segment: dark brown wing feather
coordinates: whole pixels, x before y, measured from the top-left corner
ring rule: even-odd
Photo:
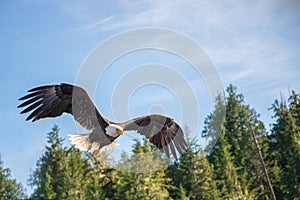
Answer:
[[[42,118],[51,117],[56,117],[61,115],[65,112],[73,115],[75,120],[80,124],[87,129],[92,130],[99,128],[104,129],[108,125],[109,121],[103,118],[100,114],[85,90],[80,87],[68,84],[63,83],[59,85],[50,85],[37,87],[32,89],[28,91],[30,93],[25,96],[20,98],[19,100],[26,100],[17,107],[27,107],[20,114],[26,113],[32,111],[26,120],[30,120],[34,121],[38,120]]]
[[[168,158],[170,157],[170,149],[175,159],[177,159],[176,150],[181,155],[186,148],[187,144],[184,138],[183,132],[180,126],[172,119],[168,117],[160,115],[148,115],[137,118],[133,119],[120,125],[122,126],[124,130],[135,130],[142,135],[145,135],[149,139],[150,143],[154,144],[158,148],[165,153]]]

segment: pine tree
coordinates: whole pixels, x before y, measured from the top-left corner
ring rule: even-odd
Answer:
[[[283,102],[276,100],[271,109],[273,109],[275,122],[272,126],[271,134],[269,138],[269,149],[270,155],[268,161],[268,165],[272,167],[271,173],[273,176],[272,180],[275,184],[274,189],[278,199],[298,199],[300,196],[300,98],[299,94],[292,92],[292,93],[288,100],[288,106]]]
[[[110,163],[107,152],[101,152],[101,153],[95,156],[90,154],[89,158],[91,161],[93,167],[92,178],[94,181],[93,188],[91,191],[96,194],[98,193],[99,198],[96,199],[115,199],[118,187],[117,184],[119,181],[119,173]],[[97,198],[93,198],[91,199],[95,199]],[[98,192],[101,191],[100,193]]]
[[[244,194],[248,193],[251,195],[261,199],[267,198],[268,190],[266,190],[264,186],[266,184],[257,153],[256,153],[254,144],[251,135],[250,125],[253,127],[258,139],[262,144],[266,140],[265,131],[263,123],[259,120],[259,116],[250,106],[245,104],[243,94],[236,94],[236,87],[230,85],[227,89],[227,95],[225,103],[226,111],[225,119],[223,125],[217,126],[214,124],[221,124],[216,120],[216,116],[220,115],[220,110],[222,110],[222,99],[217,99],[217,109],[206,118],[205,123],[204,136],[212,138],[217,136],[213,136],[222,130],[223,138],[218,141],[214,147],[212,141],[209,145],[210,150],[209,161],[215,166],[222,166],[219,159],[217,159],[222,153],[228,157],[227,164],[232,167],[237,175],[237,184],[242,190]]]
[[[16,180],[11,178],[11,173],[9,169],[7,168],[3,168],[3,163],[0,156],[0,199],[3,200],[17,199],[21,199],[25,198],[25,195],[24,190],[21,184],[16,182]]]
[[[203,150],[196,143],[196,141],[188,141],[189,145],[188,149],[184,152],[180,159],[168,168],[168,175],[172,180],[172,184],[178,189],[170,191],[172,197],[176,199],[217,199],[219,195],[213,178],[213,173],[210,165]]]
[[[224,126],[226,110],[226,103],[224,98],[221,94],[216,97],[215,107],[213,112],[208,115],[205,119],[204,124],[204,128],[202,132],[202,137],[209,141],[207,145],[205,147],[205,152],[209,152],[212,151],[218,140],[222,131],[223,126]]]
[[[72,147],[67,150],[67,157],[66,178],[65,189],[67,192],[68,199],[100,199],[103,195],[102,189],[98,179],[96,179],[96,170],[91,166],[89,158],[88,156],[83,157],[81,153],[78,149]]]
[[[63,146],[63,139],[58,136],[58,127],[54,126],[48,136],[48,141],[49,146],[46,147],[46,151],[38,161],[36,169],[33,172],[29,180],[31,186],[35,187],[34,193],[32,194],[32,198],[37,199],[100,199],[102,196],[102,192],[100,189],[98,180],[94,178],[94,170],[87,157],[83,157],[80,151],[72,147],[68,149]]]
[[[66,178],[66,173],[67,161],[66,156],[67,152],[65,148],[62,147],[63,140],[58,135],[58,127],[54,126],[51,132],[48,133],[48,141],[47,141],[50,146],[46,146],[46,151],[38,161],[37,163],[37,167],[31,176],[29,180],[30,185],[36,187],[32,196],[34,198],[39,198],[52,199],[56,198],[65,199],[67,198],[67,191],[65,190],[66,184],[65,186],[66,181],[65,176]]]
[[[152,148],[149,143],[145,140],[143,145],[141,142],[137,141],[133,149],[133,154],[130,158],[126,158],[123,162],[119,164],[118,168],[120,173],[120,177],[119,184],[115,186],[118,187],[118,191],[116,195],[116,199],[165,199],[169,198],[168,185],[169,180],[165,174],[165,166],[159,152],[155,151],[151,151]]]
[[[253,199],[253,195],[249,194],[248,190],[246,189],[242,189],[239,180],[237,169],[234,165],[234,158],[231,153],[230,151],[231,145],[226,141],[224,132],[223,131],[218,142],[218,150],[214,152],[211,156],[212,156],[211,160],[213,160],[214,168],[214,172],[215,174],[214,179],[216,182],[217,188],[221,191],[221,195],[222,199]]]

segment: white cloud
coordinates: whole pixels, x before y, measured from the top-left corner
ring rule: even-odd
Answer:
[[[282,32],[287,23],[293,16],[289,16],[288,11],[286,7],[280,8],[280,6],[285,6],[276,1],[261,1],[237,3],[233,1],[219,2],[221,1],[178,1],[174,2],[154,0],[150,1],[146,0],[137,2],[124,0],[119,4],[112,5],[108,10],[104,10],[110,5],[108,2],[101,4],[91,1],[87,4],[80,1],[74,4],[60,3],[62,10],[79,18],[85,19],[88,23],[82,27],[94,32],[112,31],[117,32],[131,28],[154,26],[171,28],[182,32],[191,36],[204,46],[216,62],[221,65],[224,64],[229,65],[239,64],[246,67],[255,60],[262,63],[264,59],[269,59],[275,52],[279,55],[285,54],[286,48],[291,48],[283,45],[287,39],[283,37]],[[106,17],[102,16],[106,13]],[[91,22],[92,18],[95,21]]]
[[[279,88],[290,86],[297,90],[296,80],[300,75],[300,69],[296,66],[300,64],[298,56],[300,52],[299,43],[300,45],[299,36],[300,29],[299,22],[299,3],[291,0],[285,2],[265,0],[249,1],[237,2],[233,0],[227,1],[218,1],[214,0],[208,1],[185,1],[181,0],[175,1],[145,0],[136,2],[135,1],[124,0],[117,4],[113,4],[106,2],[100,5],[96,2],[91,1],[88,7],[87,5],[80,6],[78,5],[69,7],[64,5],[64,10],[85,21],[87,29],[83,30],[82,35],[85,31],[97,33],[107,32],[113,34],[133,28],[150,27],[160,27],[174,29],[190,36],[203,46],[208,54],[216,64],[218,69],[226,84],[231,83],[237,84],[239,88],[245,88],[252,87],[259,92],[262,87],[269,92],[279,90]],[[100,26],[96,24],[102,22]]]
[[[75,31],[80,31],[94,29],[99,27],[105,23],[106,23],[114,18],[114,16],[110,16],[108,17],[107,17],[103,19],[101,19],[95,22],[82,26],[78,27],[72,30]]]

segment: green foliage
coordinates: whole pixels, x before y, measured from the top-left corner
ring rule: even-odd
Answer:
[[[204,122],[204,128],[202,132],[202,137],[209,141],[209,143],[205,148],[205,152],[210,152],[216,144],[219,138],[222,131],[225,119],[226,109],[226,103],[224,98],[222,95],[218,95],[216,99],[214,111],[207,116]]]
[[[37,199],[87,199],[91,198],[96,199],[101,197],[101,192],[95,192],[95,188],[100,189],[97,185],[98,181],[93,178],[93,169],[87,158],[83,158],[80,152],[74,148],[66,149],[63,145],[63,140],[58,135],[58,130],[57,126],[53,126],[52,132],[48,133],[48,142],[49,146],[47,146],[44,155],[38,160],[36,169],[32,174],[29,180],[31,186],[35,187],[34,193],[32,194],[32,198]]]
[[[34,198],[43,198],[47,199],[60,198],[60,199],[67,198],[67,191],[65,190],[66,172],[67,165],[66,156],[67,152],[65,148],[62,147],[63,140],[58,136],[58,129],[56,125],[52,130],[53,131],[48,133],[48,142],[50,146],[46,146],[46,151],[38,161],[36,170],[35,170],[30,178],[29,182],[31,186],[37,186],[32,196]]]
[[[114,197],[117,191],[116,189],[116,185],[119,181],[119,175],[117,170],[110,165],[108,156],[106,152],[102,152],[96,156],[90,155],[89,157],[92,163],[93,169],[93,176],[92,178],[96,184],[93,190],[95,193],[101,191],[100,199],[114,199]]]
[[[231,145],[226,141],[224,132],[223,132],[220,137],[219,142],[218,140],[219,145],[218,150],[212,155],[213,157],[214,171],[215,175],[214,180],[216,180],[216,184],[218,189],[221,193],[222,198],[227,199],[252,199],[252,196],[247,193],[249,193],[247,189],[243,189],[239,180],[237,169],[237,168],[234,164],[234,158],[231,153],[230,150]]]
[[[275,122],[272,126],[271,134],[269,137],[269,148],[271,153],[269,156],[271,171],[275,185],[274,189],[279,199],[298,199],[300,196],[300,101],[299,94],[293,92],[288,100],[288,106],[283,102],[275,101],[271,108],[273,110]]]
[[[241,196],[238,198],[249,198],[254,195],[249,193],[249,191],[254,193],[261,199],[266,198],[267,191],[264,188],[265,181],[264,176],[254,144],[251,136],[250,125],[252,126],[261,143],[265,138],[265,132],[263,123],[258,119],[259,115],[248,105],[244,104],[244,98],[242,94],[237,94],[234,86],[230,85],[227,89],[227,95],[225,103],[226,111],[223,127],[213,126],[218,123],[214,121],[220,113],[220,108],[223,103],[221,98],[217,99],[217,108],[213,113],[209,115],[205,122],[205,127],[204,132],[208,133],[208,137],[213,137],[212,135],[217,133],[221,128],[221,136],[215,146],[211,149],[210,150],[209,160],[214,165],[215,177],[218,187],[221,191],[223,197],[232,198],[236,196]]]
[[[152,151],[149,143],[145,140],[143,145],[141,142],[137,141],[133,148],[133,155],[129,158],[123,156],[123,160],[117,168],[119,171],[120,179],[116,186],[118,189],[116,195],[116,199],[169,199],[169,194],[168,189],[171,187],[168,183],[170,180],[166,177],[165,172],[166,165],[164,163],[159,152],[157,151]]]
[[[1,159],[0,160],[0,200],[20,199],[25,198],[25,195],[24,190],[21,184],[16,181],[15,179],[11,179],[11,173],[9,169],[7,168],[3,168],[3,163]]]
[[[300,191],[300,96],[293,91],[287,103],[275,101],[271,108],[274,120],[269,134],[266,133],[264,126],[255,110],[244,102],[244,96],[238,93],[234,86],[230,85],[226,91],[226,100],[219,96],[216,100],[215,110],[206,118],[202,136],[207,138],[211,143],[203,150],[191,136],[189,128],[185,125],[184,129],[189,145],[179,160],[168,160],[153,146],[146,141],[142,142],[136,140],[131,157],[123,152],[120,163],[112,165],[106,153],[102,153],[96,156],[82,153],[73,147],[67,148],[63,146],[63,139],[59,137],[56,125],[48,135],[48,144],[44,153],[37,162],[37,166],[29,180],[30,185],[34,187],[33,199],[164,199],[182,199],[186,200],[199,199],[270,199],[270,195],[260,161],[251,136],[250,124],[255,133],[261,149],[277,199],[299,199]],[[21,185],[9,177],[10,173],[8,169],[4,169],[0,160],[0,199],[9,199],[24,198],[24,193]]]
[[[196,141],[188,141],[189,145],[188,149],[184,153],[181,158],[172,165],[170,165],[167,172],[168,176],[172,181],[171,183],[175,186],[175,190],[173,189],[169,192],[173,195],[170,195],[175,199],[216,199],[219,195],[215,183],[213,179],[213,174],[211,166],[208,161],[205,155],[203,150],[196,143]]]

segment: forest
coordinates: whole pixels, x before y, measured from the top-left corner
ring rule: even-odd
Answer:
[[[195,138],[186,138],[189,144],[187,149],[178,160],[166,160],[163,155],[146,141],[136,141],[133,147],[131,156],[122,155],[120,162],[112,164],[105,153],[101,154],[96,157],[64,145],[64,138],[59,137],[59,126],[54,126],[47,136],[47,145],[44,152],[39,158],[28,180],[29,186],[34,189],[31,195],[26,194],[24,187],[17,180],[12,177],[9,169],[5,167],[5,161],[0,161],[0,199],[114,199],[181,199],[185,200],[208,199],[248,200],[255,199],[273,199],[251,134],[251,126],[259,144],[272,186],[277,199],[282,200],[295,200],[300,198],[300,95],[293,91],[290,92],[288,99],[274,100],[267,109],[271,110],[273,122],[270,127],[262,122],[258,113],[249,105],[245,103],[245,97],[237,91],[236,86],[230,85],[226,89],[225,102],[220,99],[216,99],[215,110],[206,117],[201,137],[214,137],[215,132],[221,129],[221,134],[216,144],[211,144],[209,150],[200,147]],[[224,102],[226,114],[222,127],[215,126],[217,116]],[[130,172],[142,166],[154,167],[158,164],[157,170],[143,172]],[[184,127],[185,135],[189,135],[189,128]]]

